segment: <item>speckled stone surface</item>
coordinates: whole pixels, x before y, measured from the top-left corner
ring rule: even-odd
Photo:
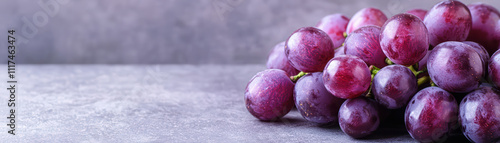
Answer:
[[[63,65],[22,65],[16,68],[19,81],[17,94],[16,121],[17,125],[16,136],[8,135],[7,118],[8,114],[7,101],[7,90],[0,90],[0,142],[335,142],[339,143],[348,142],[415,142],[408,134],[399,120],[392,120],[366,139],[358,140],[353,139],[344,134],[337,125],[319,125],[305,121],[297,111],[293,110],[281,120],[277,122],[261,122],[248,113],[244,105],[243,95],[246,84],[253,75],[266,67],[259,65],[222,66],[218,65]],[[7,88],[6,77],[2,76],[0,85],[3,89]],[[6,66],[2,66],[1,70],[6,71]],[[457,141],[465,141],[463,137]]]

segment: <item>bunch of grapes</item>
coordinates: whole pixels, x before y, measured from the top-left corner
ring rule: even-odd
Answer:
[[[326,16],[314,27],[304,27],[297,30],[285,41],[279,44],[272,50],[267,63],[268,69],[258,73],[248,83],[245,93],[245,104],[249,112],[258,119],[265,121],[273,121],[284,116],[295,106],[300,114],[309,121],[321,124],[338,123],[342,131],[353,138],[363,138],[377,130],[389,110],[406,109],[403,117],[406,128],[411,137],[421,142],[437,142],[444,141],[455,133],[460,132],[472,142],[500,142],[500,12],[490,5],[479,3],[466,5],[456,0],[444,0],[428,10],[416,9],[387,18],[383,12],[375,8],[366,8],[359,11],[350,19],[340,13]]]

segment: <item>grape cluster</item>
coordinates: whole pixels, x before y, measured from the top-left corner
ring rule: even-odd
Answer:
[[[391,120],[388,116],[392,110],[404,110],[404,117],[392,119],[404,120],[406,128],[411,137],[420,142],[442,142],[460,131],[470,142],[500,142],[500,12],[492,6],[481,3],[466,5],[456,0],[444,0],[428,10],[414,9],[388,18],[383,12],[375,8],[366,8],[359,11],[350,19],[340,13],[326,16],[314,27],[304,27],[294,31],[287,40],[276,45],[269,56],[267,64],[268,69],[258,73],[248,82],[245,93],[245,106],[251,114],[262,121],[274,121],[284,116],[295,106],[304,119],[321,124],[338,123],[342,131],[353,138],[363,138],[376,131],[382,120]]]

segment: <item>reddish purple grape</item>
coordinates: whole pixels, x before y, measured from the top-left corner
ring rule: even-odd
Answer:
[[[413,15],[409,14],[399,14],[392,17],[386,22],[382,28],[382,33],[380,37],[380,42],[382,50],[389,59],[393,62],[397,64],[409,66],[415,64],[421,60],[425,55],[429,47],[429,40],[427,30],[423,22],[417,17]]]
[[[417,84],[417,80],[415,76],[409,68],[399,65],[390,65],[383,68],[374,76],[372,86],[372,92],[376,101],[380,104],[386,108],[391,109],[397,109],[403,107],[405,107],[408,102],[413,96],[417,91],[418,88]]]
[[[294,84],[287,75],[284,71],[277,69],[268,69],[263,71],[256,74],[249,82],[246,87],[245,94],[245,101],[246,107],[251,114],[260,120],[267,121],[275,120],[283,116],[289,112],[294,105],[293,96],[293,92]]]
[[[489,60],[488,69],[489,77],[491,80],[493,85],[495,85],[498,89],[500,86],[500,50],[496,51]]]
[[[422,20],[423,21],[428,11],[427,10],[419,9],[413,9],[406,12],[407,13],[412,14],[416,16]]]
[[[300,113],[306,120],[317,123],[322,123],[337,122],[338,118],[338,112],[340,107],[345,100],[334,96],[329,92],[326,89],[323,82],[322,77],[323,74],[320,71],[315,73],[307,74],[299,79],[296,84],[294,90],[295,105]]]
[[[333,47],[336,48],[341,46],[345,39],[344,34],[343,34],[345,31],[347,27],[348,21],[349,23],[349,18],[341,14],[334,14],[326,16],[316,25],[317,28],[322,30],[328,34],[331,39],[333,43]]]
[[[489,55],[487,51],[484,47],[479,44],[475,42],[469,41],[465,41],[462,43],[464,43],[471,46],[473,49],[474,50],[480,55],[482,63],[483,63],[483,69],[485,73],[484,72],[483,76],[487,76],[487,70],[486,70],[488,67]]]
[[[339,113],[339,124],[343,132],[350,136],[354,138],[361,138],[366,136],[370,134],[375,131],[378,127],[380,123],[379,111],[378,106],[374,101],[364,97],[357,97],[359,98],[349,99],[344,102],[340,108]]]
[[[498,10],[491,6],[486,4],[480,3],[476,3],[468,5],[472,18],[472,28],[467,39],[467,40],[476,42],[485,47],[488,52],[492,54],[498,49],[499,44],[500,40],[495,38],[496,34],[493,29],[495,29],[498,20],[500,20],[500,14]]]
[[[441,142],[447,139],[450,132],[458,128],[458,104],[453,95],[442,89],[437,87],[428,87],[418,92],[409,102],[405,112],[405,122],[406,128],[411,137],[421,142]]]
[[[280,69],[286,72],[288,76],[292,76],[296,75],[301,71],[299,71],[292,66],[289,62],[286,56],[284,51],[285,47],[285,42],[281,42],[275,46],[269,55],[269,57],[266,65],[268,69]]]
[[[443,42],[450,41],[464,41],[467,37],[472,26],[472,21],[470,12],[466,5],[465,5],[459,1],[451,0],[446,0],[437,4],[429,11],[424,19],[424,22],[428,30],[430,43],[433,47]]]
[[[381,48],[379,40],[381,31],[380,27],[376,26],[364,26],[350,33],[348,37],[346,38],[344,46],[345,48],[345,54],[357,56],[357,57],[362,59],[368,65],[373,65],[379,68],[381,68],[387,65],[385,61],[386,57]]]
[[[463,93],[469,92],[475,89],[479,86],[481,82],[480,80],[484,73],[483,68],[482,61],[480,55],[470,46],[461,42],[449,41],[450,42],[445,42],[438,45],[431,51],[427,64],[428,72],[433,82],[440,87],[450,92]]]
[[[460,105],[459,116],[459,120],[461,124],[463,134],[472,142],[481,143],[487,143],[500,142],[500,91],[491,87],[484,86],[473,92],[469,94],[461,101]]]
[[[340,47],[336,49],[335,50],[334,58],[335,57],[342,55],[345,55],[345,46],[342,46]]]
[[[343,55],[331,59],[327,66],[325,68],[323,74],[323,79],[326,89],[335,96],[341,98],[346,99],[355,98],[361,95],[367,91],[370,85],[371,79],[371,75],[367,65],[360,59],[355,56],[349,55]]]
[[[294,32],[288,39],[285,46],[285,53],[292,66],[301,71],[306,72],[319,72],[323,70],[325,66],[328,62],[334,55],[334,50],[332,41],[326,33],[319,29],[312,27],[303,27]]]
[[[373,8],[369,7],[371,8],[366,8],[362,9],[355,14],[351,19],[348,24],[347,28],[346,33],[349,34],[354,31],[364,26],[372,25],[379,26],[379,27],[383,25],[387,19],[387,17],[381,10],[374,8]]]

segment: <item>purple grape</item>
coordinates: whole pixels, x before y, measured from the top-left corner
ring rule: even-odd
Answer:
[[[287,75],[284,71],[277,69],[268,69],[263,71],[256,74],[249,82],[246,87],[245,94],[245,101],[246,107],[251,114],[257,118],[264,121],[268,121],[275,120],[283,116],[289,112],[294,105],[293,96],[293,92],[294,84]]]
[[[466,96],[465,97],[460,104],[459,116],[459,120],[461,124],[463,134],[472,142],[481,143],[485,143],[500,142],[500,91],[491,87],[482,87]]]
[[[307,72],[319,72],[323,70],[325,66],[328,62],[334,55],[334,50],[332,41],[326,33],[319,29],[312,27],[303,27],[294,32],[288,39],[285,46],[285,53],[292,66],[300,71]]]
[[[336,49],[335,50],[334,58],[335,57],[342,55],[345,55],[345,46],[342,46],[340,47]]]
[[[500,14],[498,10],[491,6],[486,4],[480,3],[476,3],[468,5],[472,18],[472,28],[467,39],[467,40],[476,42],[485,47],[488,52],[492,54],[498,49],[499,43],[499,39],[496,39],[495,36],[496,34],[493,29],[495,29],[498,20],[500,20]]]
[[[487,76],[487,70],[486,70],[488,67],[489,55],[487,51],[484,47],[479,44],[475,42],[469,41],[465,41],[462,43],[464,43],[471,46],[473,49],[474,50],[480,55],[482,63],[483,63],[483,69],[485,73],[484,72],[483,76]]]
[[[496,86],[498,89],[500,86],[500,50],[496,51],[489,60],[488,69],[489,77],[492,82],[492,84]]]
[[[334,96],[329,92],[326,89],[323,82],[322,77],[323,74],[320,71],[315,73],[307,74],[299,79],[296,84],[294,90],[295,105],[300,113],[306,120],[317,123],[322,123],[337,122],[338,118],[338,112],[340,107],[345,100]]]
[[[427,30],[423,22],[417,17],[413,15],[409,14],[399,14],[392,17],[386,22],[382,28],[382,33],[380,37],[380,42],[382,50],[389,59],[393,62],[397,64],[409,66],[415,64],[421,60],[425,55],[429,47],[429,40]]]
[[[275,46],[269,55],[269,57],[266,65],[268,69],[279,69],[284,70],[287,74],[288,76],[292,76],[296,75],[301,71],[299,71],[292,66],[289,62],[286,56],[284,51],[285,47],[285,42],[281,42]]]
[[[405,122],[406,128],[411,137],[421,142],[441,142],[447,139],[450,132],[458,128],[458,104],[453,95],[442,89],[437,87],[428,87],[418,92],[409,102],[405,112]]]
[[[429,11],[424,19],[424,22],[428,30],[430,43],[433,47],[443,42],[450,41],[464,41],[467,37],[472,26],[472,21],[470,12],[466,5],[465,5],[459,1],[451,0],[446,0],[437,4]]]
[[[366,8],[362,9],[355,14],[351,19],[348,24],[347,28],[346,33],[349,34],[354,31],[361,27],[371,25],[380,26],[378,27],[382,26],[387,19],[386,15],[380,10],[375,8],[373,8],[369,7],[371,8]]]
[[[368,65],[373,65],[379,68],[381,68],[387,65],[385,61],[386,57],[381,48],[380,45],[379,39],[381,31],[380,27],[376,26],[364,26],[350,33],[348,37],[346,38],[344,46],[345,48],[345,54],[357,56],[357,57],[362,59]]]
[[[374,76],[372,86],[372,92],[376,101],[380,104],[386,108],[391,109],[397,109],[405,106],[411,98],[416,93],[418,88],[417,84],[417,80],[415,76],[409,68],[399,65],[390,65],[383,68]]]
[[[344,99],[356,98],[356,97],[360,96],[367,91],[370,85],[371,79],[371,75],[367,65],[360,59],[355,56],[349,55],[343,55],[331,59],[327,66],[325,68],[323,74],[323,79],[326,89],[335,96]]]
[[[341,46],[345,39],[344,34],[343,34],[345,31],[347,27],[348,21],[349,23],[349,18],[341,14],[334,14],[326,16],[316,25],[317,28],[322,30],[328,34],[331,39],[333,43],[333,47],[336,48]]]
[[[461,42],[449,41],[450,42],[445,42],[438,45],[431,51],[427,64],[428,72],[433,82],[438,86],[450,92],[463,93],[469,92],[477,88],[480,84],[480,80],[484,73],[481,58],[479,54],[470,46]]]
[[[357,97],[359,98],[349,99],[344,102],[340,108],[339,113],[339,124],[343,132],[350,136],[354,138],[361,138],[366,136],[370,134],[375,131],[378,127],[380,123],[380,119],[378,109],[378,105],[374,101],[369,99],[365,97]]]
[[[428,57],[431,51],[429,51],[431,50],[427,51],[426,55],[418,62],[418,67],[419,65],[418,70],[422,70],[427,67],[427,65]]]
[[[413,9],[406,12],[407,13],[412,14],[418,17],[423,21],[423,20],[425,17],[427,13],[427,10],[419,9]]]

